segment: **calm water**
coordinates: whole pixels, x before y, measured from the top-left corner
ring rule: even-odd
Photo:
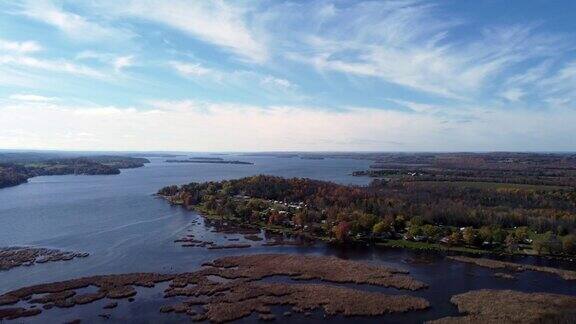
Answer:
[[[151,163],[142,168],[122,171],[121,175],[105,176],[55,176],[34,178],[27,184],[0,190],[0,246],[31,245],[77,251],[85,251],[91,254],[89,258],[12,269],[0,273],[0,292],[33,284],[70,279],[88,275],[133,272],[177,272],[192,271],[202,263],[225,255],[255,253],[304,253],[336,256],[388,265],[409,270],[416,278],[429,284],[431,288],[418,292],[406,292],[393,289],[373,288],[378,291],[422,296],[432,302],[432,308],[426,311],[409,314],[386,316],[378,320],[389,322],[418,322],[457,313],[449,301],[452,295],[473,289],[490,288],[553,292],[576,295],[576,285],[547,274],[528,272],[518,274],[518,280],[496,279],[490,270],[446,260],[440,255],[420,254],[415,252],[389,249],[332,249],[322,245],[311,247],[256,247],[238,250],[213,250],[180,247],[172,241],[185,234],[189,228],[198,236],[211,240],[226,240],[223,235],[210,232],[202,225],[190,226],[190,221],[202,218],[192,212],[185,211],[153,196],[158,189],[167,185],[201,181],[237,178],[257,174],[269,174],[290,177],[306,177],[348,184],[365,185],[369,179],[349,176],[352,171],[366,169],[371,162],[344,159],[308,160],[292,158],[230,156],[225,158],[254,162],[255,165],[196,164],[165,163],[163,158],[151,158]],[[109,321],[99,318],[103,301],[70,309],[55,309],[44,312],[41,316],[24,320],[32,322],[61,321],[82,317],[84,322],[114,321],[119,322],[170,322],[188,319],[184,317],[160,315],[157,308],[163,304],[161,287],[151,289],[141,288],[134,304],[122,300]],[[310,318],[291,316],[290,323],[323,318],[319,312]],[[247,322],[254,321],[256,316],[242,320]],[[359,318],[358,322],[375,320]],[[337,317],[334,321],[346,321]]]

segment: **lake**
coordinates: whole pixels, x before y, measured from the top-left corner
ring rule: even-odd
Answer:
[[[420,322],[458,312],[448,301],[452,295],[479,288],[511,289],[525,291],[542,291],[576,295],[576,285],[551,275],[532,272],[519,273],[516,281],[493,277],[494,271],[445,259],[443,255],[392,249],[332,248],[320,243],[312,247],[281,246],[273,247],[256,246],[248,249],[216,250],[182,247],[173,241],[192,230],[197,237],[219,241],[226,241],[223,234],[208,231],[199,215],[168,204],[153,195],[157,190],[166,185],[237,178],[258,174],[267,174],[288,177],[305,177],[347,184],[366,185],[370,179],[350,176],[352,171],[367,169],[371,161],[348,159],[311,160],[296,158],[230,155],[226,159],[254,162],[254,165],[220,164],[165,163],[166,158],[150,158],[151,163],[142,168],[123,170],[120,175],[104,176],[50,176],[33,178],[29,183],[0,190],[0,246],[30,245],[91,253],[88,258],[43,264],[0,272],[0,292],[34,284],[64,280],[90,275],[135,272],[182,272],[193,271],[203,263],[225,255],[256,253],[298,253],[326,255],[387,265],[407,270],[417,279],[429,284],[430,288],[415,293],[388,288],[368,288],[373,290],[396,294],[409,294],[426,298],[433,304],[429,310],[407,314],[388,315],[378,319],[388,322]],[[92,314],[89,321],[150,322],[186,320],[187,316],[159,314],[158,308],[162,301],[161,288],[139,291],[137,302],[120,306],[114,313],[116,317],[106,320],[94,316],[102,306],[97,303],[73,308],[48,311],[37,317],[27,318],[26,322],[41,322],[74,318]],[[323,318],[318,312],[310,318],[291,316],[290,322],[309,321]],[[523,258],[521,262],[534,262],[544,265],[554,264],[554,261]],[[359,322],[371,322],[375,319],[358,318]],[[253,321],[258,318],[253,316],[241,321]],[[347,321],[338,316],[334,321]],[[198,226],[189,224],[198,219]]]

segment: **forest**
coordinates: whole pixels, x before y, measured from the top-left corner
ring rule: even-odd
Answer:
[[[28,179],[36,176],[77,174],[78,175],[103,175],[120,174],[120,169],[141,167],[146,163],[150,163],[147,159],[142,158],[104,155],[100,156],[62,157],[57,158],[51,155],[39,154],[12,154],[0,153],[0,188],[8,187],[26,183]]]
[[[173,203],[200,210],[206,214],[242,224],[284,228],[293,233],[299,233],[335,241],[371,241],[399,239],[420,242],[437,243],[482,249],[545,254],[576,254],[576,190],[568,188],[557,189],[530,187],[463,186],[448,182],[428,182],[373,180],[369,186],[350,186],[302,178],[289,179],[272,176],[261,175],[241,179],[216,182],[194,183],[163,188],[157,193]]]
[[[352,173],[356,176],[368,176],[378,178],[384,178],[390,181],[410,181],[477,182],[520,184],[548,186],[576,186],[576,155],[567,153],[514,153],[498,152],[496,153],[444,153],[382,154],[373,156],[373,163],[368,170],[361,170]]]

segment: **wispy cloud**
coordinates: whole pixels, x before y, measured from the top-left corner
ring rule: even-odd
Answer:
[[[499,95],[503,98],[511,102],[517,102],[523,97],[527,94],[526,93],[525,91],[519,88],[510,88],[505,90]]]
[[[179,61],[172,61],[168,64],[173,67],[177,72],[186,77],[192,77],[213,76],[220,80],[220,73],[212,69],[207,68],[203,66],[199,63],[187,63]]]
[[[286,90],[292,89],[296,86],[295,85],[289,81],[285,79],[274,77],[270,75],[267,75],[262,78],[261,83],[262,85],[285,89]]]
[[[120,55],[112,53],[87,50],[79,53],[74,58],[79,61],[95,61],[111,67],[113,68],[115,72],[121,72],[125,69],[136,65],[136,59],[135,55]]]
[[[49,97],[33,94],[14,94],[9,96],[10,101],[11,100],[27,102],[52,102],[58,100],[58,98],[53,97]]]
[[[127,68],[134,65],[134,56],[130,55],[126,56],[120,56],[114,59],[113,64],[115,71],[119,72],[126,68]]]
[[[292,59],[309,64],[321,71],[334,71],[353,76],[378,78],[387,82],[446,97],[462,99],[478,96],[495,81],[518,64],[557,55],[559,50],[565,50],[569,46],[561,46],[563,38],[539,32],[536,26],[526,25],[503,26],[484,28],[469,40],[453,37],[453,32],[466,25],[466,21],[458,20],[442,12],[441,7],[418,1],[399,1],[395,2],[364,2],[335,10],[329,16],[323,15],[324,26],[302,38],[304,42],[287,56]]]
[[[252,71],[244,70],[236,70],[228,71],[209,67],[197,62],[171,61],[167,63],[179,74],[192,80],[200,80],[205,86],[207,82],[212,82],[219,86],[229,86],[237,88],[245,88],[253,91],[259,89],[267,91],[290,93],[297,90],[297,86],[288,80],[270,75]]]
[[[49,71],[59,73],[66,73],[81,76],[95,78],[105,78],[105,74],[100,71],[90,67],[82,65],[79,65],[63,59],[56,60],[36,58],[31,56],[5,55],[0,55],[0,65],[4,65],[40,70]]]
[[[561,63],[556,63],[551,60],[547,60],[521,73],[515,74],[509,78],[504,85],[506,90],[501,95],[511,101],[517,101],[529,95],[531,100],[537,100],[546,104],[552,107],[569,107],[576,108],[576,61],[574,60]]]
[[[424,113],[432,113],[441,110],[441,107],[437,105],[430,104],[412,101],[390,98],[387,100],[407,108],[415,112]]]
[[[52,26],[58,29],[75,40],[84,42],[101,41],[110,41],[126,39],[132,36],[127,30],[104,25],[95,20],[91,20],[79,14],[64,9],[60,2],[48,0],[28,0],[22,3],[17,13],[32,19],[37,20]]]
[[[24,41],[20,42],[16,41],[12,41],[0,39],[0,52],[6,51],[4,52],[27,53],[31,53],[41,51],[42,47],[37,42],[33,41]]]
[[[549,77],[542,79],[538,82],[538,88],[544,95],[549,102],[557,105],[564,106],[569,103],[576,104],[576,60],[567,63],[556,71],[554,74]]]
[[[152,0],[145,1],[109,1],[102,5],[108,13],[118,17],[133,17],[158,23],[183,32],[190,36],[211,44],[216,45],[235,54],[242,60],[261,63],[268,59],[268,49],[263,39],[249,23],[248,9],[241,6],[237,3],[218,0],[212,1],[188,1],[176,0],[172,1]]]

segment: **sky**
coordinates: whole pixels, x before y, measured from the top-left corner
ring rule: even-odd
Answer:
[[[90,0],[82,1],[0,1],[0,149],[196,151],[576,151],[576,0],[517,0],[279,1]]]

